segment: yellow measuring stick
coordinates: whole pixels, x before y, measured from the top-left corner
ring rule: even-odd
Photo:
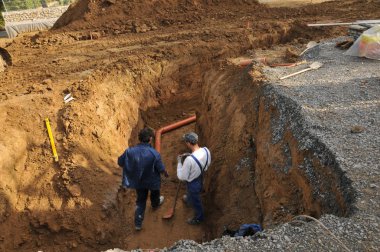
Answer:
[[[45,119],[47,129],[48,131],[48,133],[51,145],[54,157],[56,162],[58,162],[58,156],[55,145],[54,139],[53,137],[51,128],[50,123],[48,118]]]

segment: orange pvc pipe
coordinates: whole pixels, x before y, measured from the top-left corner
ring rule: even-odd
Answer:
[[[192,123],[196,121],[196,116],[193,116],[186,119],[169,125],[161,128],[156,131],[155,136],[155,148],[159,153],[161,149],[161,138],[162,134],[166,133],[173,130],[184,126]]]

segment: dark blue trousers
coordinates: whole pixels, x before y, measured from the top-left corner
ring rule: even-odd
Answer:
[[[190,203],[193,208],[195,212],[195,216],[193,217],[197,220],[202,221],[204,220],[204,214],[201,200],[202,184],[202,178],[201,176],[196,179],[192,181],[187,183],[187,198],[189,203]]]
[[[144,217],[144,215],[146,207],[146,203],[148,196],[149,190],[150,192],[150,198],[152,207],[155,208],[159,206],[160,199],[160,190],[139,189],[136,189],[137,198],[136,202],[135,219],[135,226],[139,226],[141,227]]]

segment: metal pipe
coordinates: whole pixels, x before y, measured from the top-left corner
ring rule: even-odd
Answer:
[[[186,119],[169,125],[161,128],[156,131],[155,136],[155,148],[159,153],[161,149],[161,138],[162,134],[166,133],[173,130],[184,126],[192,123],[196,121],[196,116],[193,116]]]

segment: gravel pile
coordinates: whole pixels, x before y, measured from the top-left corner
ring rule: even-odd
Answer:
[[[272,86],[276,92],[293,100],[302,108],[302,114],[305,119],[305,129],[311,134],[323,142],[334,155],[341,168],[352,182],[353,186],[357,193],[355,208],[360,212],[364,212],[375,215],[379,215],[380,196],[379,192],[380,170],[380,90],[380,62],[363,58],[346,56],[343,51],[335,48],[335,43],[346,38],[325,42],[319,46],[317,56],[311,60],[324,63],[323,68],[305,73],[279,82],[278,78],[299,69],[286,68],[267,69],[267,75],[271,77]],[[302,65],[299,70],[306,67]]]
[[[314,222],[297,221],[281,225],[271,230],[267,230],[252,237],[238,238],[225,237],[208,242],[201,245],[193,241],[179,241],[172,247],[162,251],[256,251],[345,251],[344,245],[352,251],[376,251],[377,247],[373,245],[367,245],[366,240],[375,239],[378,230],[372,226],[361,221],[371,222],[376,220],[368,216],[355,217],[352,219],[339,218],[332,215],[325,215],[320,220],[339,240],[334,239],[328,232],[319,225]]]
[[[29,20],[42,20],[46,19],[57,18],[59,17],[67,10],[68,6],[60,6],[58,7],[53,7],[45,8],[33,9],[18,11],[14,11],[6,12],[2,13],[3,16],[6,23],[10,23],[21,22]]]

